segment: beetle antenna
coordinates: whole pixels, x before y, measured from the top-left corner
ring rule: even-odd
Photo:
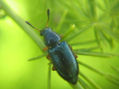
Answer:
[[[48,27],[49,18],[50,14],[50,9],[47,9],[47,15],[48,19],[47,17],[47,22],[46,26]]]
[[[27,21],[25,21],[28,25],[32,27],[32,28],[37,30],[40,31],[39,29],[35,27],[30,23]]]

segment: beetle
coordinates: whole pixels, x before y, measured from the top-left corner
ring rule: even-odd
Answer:
[[[52,63],[53,63],[53,67],[63,79],[67,81],[72,84],[76,84],[78,79],[79,68],[78,63],[76,59],[75,55],[72,50],[71,48],[66,41],[62,41],[61,43],[61,38],[57,33],[53,32],[51,28],[48,27],[49,15],[50,12],[48,8],[47,13],[48,18],[46,27],[42,30],[40,30],[40,35],[44,37],[44,40],[45,44],[48,48],[48,54]],[[26,23],[32,27],[32,28],[36,29],[38,28],[36,28],[28,22],[26,20]]]

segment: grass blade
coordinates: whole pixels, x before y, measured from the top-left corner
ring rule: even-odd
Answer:
[[[79,50],[83,52],[90,52],[99,48],[99,47],[91,47],[91,48],[87,48],[87,49],[86,48],[82,48],[82,49],[76,49],[76,50]],[[75,50],[75,49],[74,50]]]
[[[91,14],[91,18],[92,16],[95,20],[96,18],[96,14],[97,16],[96,9],[96,1],[94,0],[87,0],[87,5],[90,7],[88,7]]]
[[[85,10],[83,6],[82,1],[78,0],[77,1],[74,6],[78,5],[76,6],[78,7],[75,7],[80,9],[80,14],[80,15],[86,17],[84,18],[89,19],[89,15],[87,11]],[[74,7],[74,10],[78,11],[79,11],[79,10],[76,10]]]
[[[84,45],[88,45],[96,42],[96,40],[88,40],[90,41],[82,42],[72,43],[69,45],[75,46]]]
[[[69,36],[67,35],[72,35],[70,34],[74,31],[75,25],[74,23],[73,25],[71,25],[67,32],[63,34],[63,36],[62,40],[67,39],[65,38]]]
[[[101,75],[103,75],[103,73],[92,67],[80,61],[78,61],[79,64],[95,72]]]
[[[109,46],[112,48],[113,48],[113,44],[112,39],[110,39],[103,33],[104,32],[100,30],[99,33],[99,34],[103,41],[104,39],[107,43],[108,41]]]
[[[59,30],[61,30],[61,27],[63,23],[68,12],[67,9],[66,12],[65,10],[63,14],[57,27],[56,30],[58,32],[63,32]]]
[[[97,84],[87,77],[82,73],[80,71],[80,75],[91,85],[96,89],[103,89],[101,88],[97,85]]]
[[[38,56],[28,59],[28,61],[34,61],[39,59],[42,58],[48,54],[46,53],[43,54],[39,56]]]
[[[117,40],[118,42],[119,40],[119,35],[115,33],[108,27],[104,26],[104,28],[102,30],[106,32],[109,36]]]
[[[98,28],[97,30],[95,26],[94,32],[97,43],[100,48],[101,52],[103,52],[103,50],[100,39],[98,35],[98,30],[97,32]]]
[[[90,26],[91,28],[91,25],[87,26],[87,27],[82,29],[75,33],[65,39],[68,43],[69,42],[73,39],[74,39],[80,35],[81,33],[86,31],[86,29],[87,31]]]
[[[103,76],[110,82],[118,86],[119,86],[119,78],[114,76],[115,75],[111,75],[107,74],[108,75],[104,74]]]
[[[78,55],[93,56],[102,57],[108,57],[119,56],[119,54],[115,54],[107,53],[93,52],[86,52],[78,50],[74,50],[74,52]]]
[[[84,89],[90,89],[90,87],[89,87],[87,83],[86,85],[86,82],[80,78],[79,78],[78,82],[81,84]]]
[[[119,81],[116,81],[110,78],[107,79],[107,80],[116,85],[119,86]]]
[[[106,74],[88,65],[80,61],[78,61],[78,63],[87,68],[95,72],[96,73],[97,73],[105,78],[109,81],[116,85],[118,84],[119,86],[119,78],[116,77],[110,74]]]
[[[113,66],[111,66],[112,69],[119,74],[119,69]]]
[[[45,55],[46,57],[46,54],[42,54],[42,55],[32,58],[28,59],[28,61],[32,61],[40,59],[44,57]]]
[[[96,5],[100,10],[105,11],[105,9],[101,3],[96,3]]]

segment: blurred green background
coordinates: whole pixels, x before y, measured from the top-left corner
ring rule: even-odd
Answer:
[[[119,32],[118,30],[119,26],[119,1],[117,0],[4,0],[8,5],[14,12],[25,20],[29,21],[35,26],[41,29],[45,27],[47,19],[46,11],[49,7],[51,11],[49,26],[55,31],[60,34],[62,34],[69,29],[72,25],[73,24],[75,24],[76,28],[76,30],[88,27],[86,32],[83,33],[79,36],[78,36],[70,42],[68,43],[74,43],[78,41],[81,42],[93,39],[94,41],[95,37],[94,34],[93,27],[94,26],[90,27],[87,26],[94,25],[98,25],[98,27],[102,27],[102,29],[104,24],[105,25],[109,27],[109,29],[115,30],[113,31],[118,34]],[[8,16],[5,17],[0,19],[0,89],[47,89],[48,69],[48,65],[49,61],[44,57],[43,58],[36,61],[30,62],[27,61],[28,59],[39,55],[42,54],[40,49],[36,44],[22,29],[15,21]],[[119,74],[114,71],[110,66],[114,66],[118,68],[119,66],[119,62],[118,57],[106,58],[95,57],[89,56],[85,56],[79,55],[77,60],[80,60],[103,72],[112,74],[118,77]],[[103,89],[119,89],[119,85],[112,84],[103,77],[79,65],[80,67],[80,71],[82,72],[92,80]],[[62,79],[56,72],[57,71],[52,71],[52,85],[51,83],[52,89],[72,89],[67,82]],[[107,43],[103,44],[104,51],[111,53],[111,52],[115,53],[119,53],[119,46],[117,40],[115,40],[112,36],[114,46],[112,50]],[[97,44],[93,43],[95,44],[83,45],[75,47],[73,48],[87,48],[95,46]]]

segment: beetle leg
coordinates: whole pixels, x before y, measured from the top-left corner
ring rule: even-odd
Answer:
[[[56,69],[53,64],[52,70],[55,71]]]
[[[45,51],[49,50],[48,49],[47,45],[45,48],[42,49]]]
[[[51,57],[48,53],[47,58],[48,59],[49,59],[50,61]],[[55,71],[56,69],[53,64],[52,70]]]
[[[50,61],[51,58],[49,54],[47,55],[47,59],[49,59]]]
[[[78,57],[75,53],[74,55],[77,60]]]

